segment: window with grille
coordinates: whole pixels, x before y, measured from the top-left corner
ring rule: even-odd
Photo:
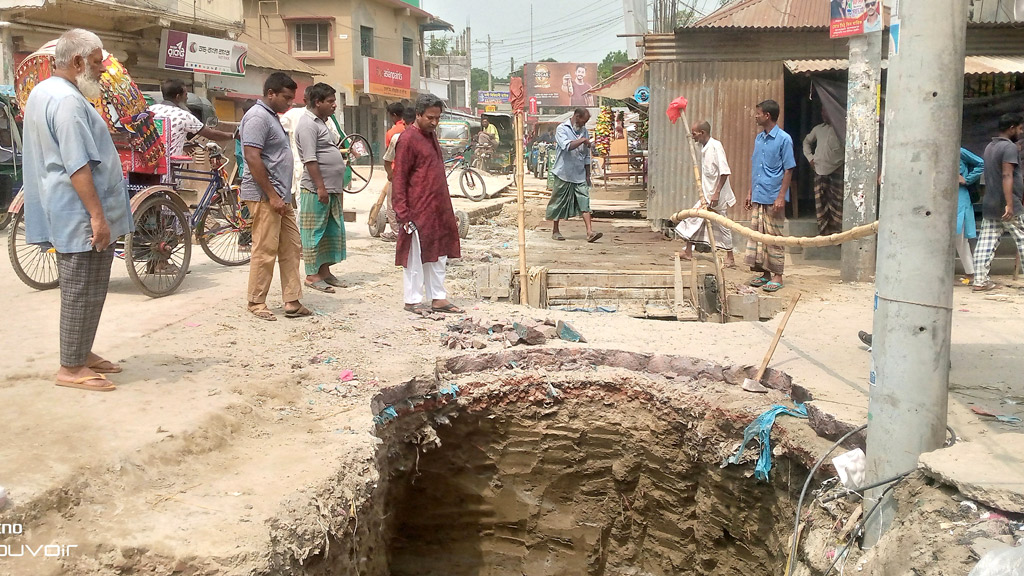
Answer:
[[[409,38],[403,38],[403,64],[409,66],[413,66],[414,52],[414,48],[413,39]]]
[[[294,52],[315,53],[330,53],[330,23],[326,22],[306,22],[294,24]]]
[[[360,50],[361,56],[370,57],[374,57],[374,47],[373,28],[364,26],[360,26]]]

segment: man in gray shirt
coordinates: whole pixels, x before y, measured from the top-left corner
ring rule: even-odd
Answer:
[[[325,124],[336,109],[336,89],[325,83],[316,83],[306,92],[307,106],[295,129],[296,145],[303,168],[301,179],[300,214],[300,228],[307,287],[323,292],[334,293],[334,286],[342,286],[341,282],[330,270],[330,266],[346,259],[345,234],[342,203],[345,180],[346,164],[339,148],[339,139]]]
[[[287,74],[277,72],[270,75],[264,83],[263,96],[244,116],[239,127],[246,168],[241,185],[241,198],[245,201],[253,220],[252,233],[252,248],[248,289],[248,310],[260,319],[276,321],[276,316],[267,308],[266,300],[273,277],[274,265],[279,261],[285,313],[287,317],[309,316],[313,313],[299,302],[301,295],[301,282],[298,271],[301,246],[291,189],[293,162],[289,139],[277,115],[288,110],[295,96],[296,84]]]
[[[1003,232],[1008,232],[1016,242],[1019,254],[1024,260],[1024,207],[1022,203],[1024,188],[1020,166],[1020,154],[1016,144],[1024,129],[1024,116],[1018,113],[1006,113],[999,118],[999,135],[993,138],[986,148],[983,155],[985,187],[983,202],[983,219],[974,257],[975,273],[973,292],[989,291],[997,286],[989,279],[990,265]]]
[[[822,123],[814,127],[803,141],[803,153],[815,171],[814,184],[814,193],[818,228],[821,235],[826,235],[842,232],[843,224],[844,175],[845,145],[839,139],[832,125],[827,112],[822,108]]]

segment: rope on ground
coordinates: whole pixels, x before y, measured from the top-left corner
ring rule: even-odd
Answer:
[[[772,245],[788,247],[818,247],[839,245],[843,243],[864,238],[877,234],[878,228],[877,221],[850,229],[841,233],[826,236],[802,237],[773,236],[756,231],[712,211],[700,209],[686,209],[678,212],[671,217],[671,221],[678,222],[691,217],[700,217],[725,227],[756,242]]]

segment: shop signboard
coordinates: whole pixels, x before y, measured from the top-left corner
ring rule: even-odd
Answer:
[[[594,96],[586,93],[597,81],[598,64],[594,63],[573,63],[540,62],[536,63],[526,63],[524,71],[524,81],[526,96],[536,98],[538,106],[592,107],[595,102]]]
[[[881,31],[884,25],[883,21],[881,0],[828,0],[830,8],[830,37],[834,39]]]
[[[477,100],[478,103],[482,103],[505,104],[509,103],[510,94],[509,91],[495,91],[479,90]]]
[[[363,57],[363,65],[364,93],[369,94],[374,94],[396,98],[411,98],[411,67],[368,57]]]
[[[217,75],[244,76],[248,48],[245,43],[173,30],[164,29],[161,34],[161,48],[159,58],[159,65],[166,69]]]

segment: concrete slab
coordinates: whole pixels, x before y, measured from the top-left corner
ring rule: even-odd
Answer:
[[[991,508],[1014,513],[1024,513],[1024,475],[1021,470],[1024,465],[1024,449],[1019,434],[996,434],[971,442],[960,442],[951,447],[922,455],[919,463],[927,474],[956,488],[966,496]]]

